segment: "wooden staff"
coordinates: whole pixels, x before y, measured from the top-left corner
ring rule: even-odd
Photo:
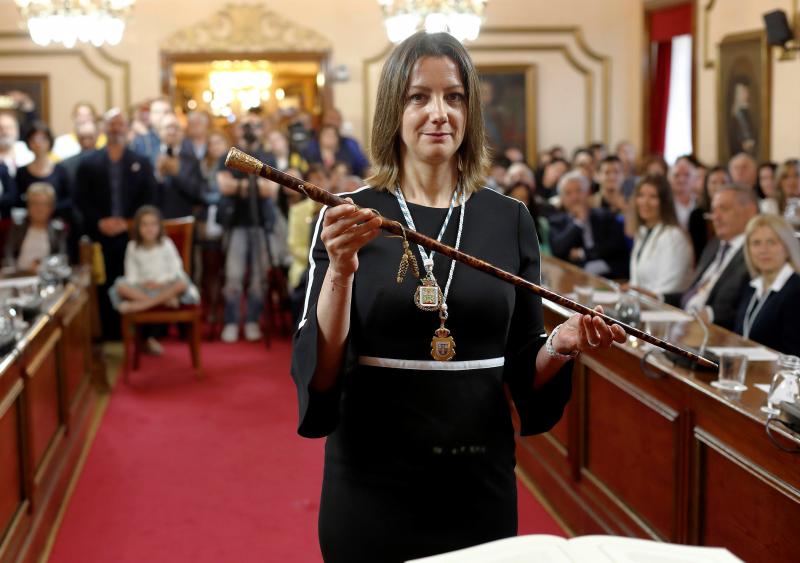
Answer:
[[[418,232],[404,227],[399,222],[380,217],[381,223],[380,228],[391,233],[408,239],[428,249],[449,257],[454,260],[526,289],[550,301],[582,314],[602,318],[608,325],[617,324],[628,334],[658,347],[672,352],[708,368],[718,369],[718,365],[709,360],[619,321],[531,282],[454,248],[441,243]],[[231,148],[226,158],[225,165],[244,173],[257,175],[303,194],[315,201],[331,207],[351,203],[323,189],[282,172],[235,148]]]

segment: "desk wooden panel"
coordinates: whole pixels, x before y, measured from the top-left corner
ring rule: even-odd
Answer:
[[[36,319],[12,352],[0,360],[0,563],[37,561],[61,503],[85,441],[95,395],[90,384],[91,367],[89,305],[85,290],[70,283],[49,305],[48,309]]]
[[[781,451],[770,442],[763,429],[767,418],[760,410],[767,396],[753,385],[771,381],[773,363],[750,362],[747,377],[748,390],[737,397],[727,397],[708,383],[717,377],[676,367],[658,352],[645,358],[651,376],[645,375],[640,364],[646,352],[637,342],[582,355],[573,372],[574,393],[561,421],[547,434],[517,439],[518,468],[536,484],[567,526],[576,534],[605,533],[700,545],[723,545],[746,561],[773,560],[794,560],[800,549],[800,456]],[[558,260],[544,259],[543,271],[552,289],[562,294],[570,292],[575,284],[591,283],[600,288],[604,282]],[[675,325],[671,340],[683,346],[699,346],[703,336],[700,328],[694,322]],[[711,327],[709,345],[729,346],[753,344],[719,327]],[[549,329],[563,321],[567,312],[545,304],[545,323]],[[778,436],[787,446],[800,446],[800,436],[779,429]]]

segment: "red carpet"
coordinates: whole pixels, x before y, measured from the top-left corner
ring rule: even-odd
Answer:
[[[306,440],[296,436],[296,399],[289,372],[290,344],[285,341],[274,341],[271,350],[259,344],[204,344],[203,355],[206,379],[194,380],[185,343],[167,343],[164,359],[144,357],[141,371],[132,374],[133,386],[117,385],[57,535],[50,559],[52,563],[163,562],[311,562],[320,560],[316,534],[323,455],[323,440]],[[524,486],[520,487],[520,533],[564,533]]]

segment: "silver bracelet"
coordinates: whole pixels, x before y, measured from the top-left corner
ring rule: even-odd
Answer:
[[[548,355],[551,357],[562,359],[572,359],[579,355],[579,350],[574,350],[569,354],[563,354],[555,350],[553,345],[553,341],[555,337],[558,333],[560,329],[563,325],[563,323],[556,326],[550,334],[547,339],[545,345],[545,349]]]

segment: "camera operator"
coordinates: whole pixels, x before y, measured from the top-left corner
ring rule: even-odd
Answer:
[[[277,185],[270,181],[223,168],[216,174],[221,196],[219,211],[219,221],[226,231],[226,253],[224,295],[225,300],[224,317],[224,327],[220,338],[225,342],[236,342],[239,336],[240,306],[245,274],[249,270],[250,274],[248,286],[244,333],[247,341],[256,341],[262,338],[259,322],[266,290],[266,273],[270,263],[270,255],[266,235],[271,231],[275,216],[275,199],[278,189]],[[236,126],[237,147],[273,167],[276,163],[264,150],[261,140],[263,128],[260,117],[256,114],[247,113]]]

